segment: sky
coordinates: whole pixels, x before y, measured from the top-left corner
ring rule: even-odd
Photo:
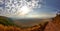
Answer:
[[[18,18],[16,19],[20,18],[18,19],[25,18],[46,18],[55,17],[56,15],[56,13],[59,9],[60,11],[60,0],[0,0],[0,16],[4,16],[14,18]]]
[[[0,0],[0,16],[4,16],[9,17],[15,19],[22,19],[35,18],[48,18],[55,17],[58,10],[59,12],[60,10],[60,0]],[[24,26],[27,25],[25,26],[30,26],[35,25],[39,23],[40,23],[41,20],[37,21],[34,20],[32,21],[33,20],[29,21],[25,20],[27,21],[23,20],[21,21],[15,21],[16,23]],[[45,21],[45,20],[44,19],[44,21]]]

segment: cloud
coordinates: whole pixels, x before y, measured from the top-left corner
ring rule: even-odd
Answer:
[[[20,11],[23,6],[27,6],[29,8],[33,10],[34,8],[38,8],[38,7],[41,8],[41,4],[38,4],[39,2],[42,2],[42,0],[5,0],[5,11],[6,11],[6,14],[12,15],[11,16],[17,15],[18,13],[22,13],[17,11]],[[18,12],[18,13],[17,12]]]
[[[27,5],[31,8],[38,8],[40,6],[41,8],[41,4],[37,4],[42,1],[40,0],[29,0],[31,1],[27,2]]]
[[[0,16],[3,15],[3,9],[4,8],[0,7]]]
[[[0,0],[0,5],[4,4],[4,1],[3,3],[4,0]]]

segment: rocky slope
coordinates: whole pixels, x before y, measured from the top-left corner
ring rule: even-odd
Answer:
[[[60,31],[60,15],[57,15],[54,19],[53,17],[53,21],[49,21],[49,22],[46,26],[44,31]]]

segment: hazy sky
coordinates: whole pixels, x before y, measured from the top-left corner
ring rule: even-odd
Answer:
[[[60,10],[60,0],[0,0],[0,16],[5,16],[15,18],[40,18],[53,17],[56,15],[56,11],[59,10]]]

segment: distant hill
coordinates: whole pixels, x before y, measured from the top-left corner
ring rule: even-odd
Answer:
[[[51,19],[52,18],[47,18],[43,19],[39,18],[33,18],[31,19],[20,19],[14,20],[14,23],[18,25],[19,26],[26,27],[30,27],[36,25],[45,23],[46,21],[50,21]]]

